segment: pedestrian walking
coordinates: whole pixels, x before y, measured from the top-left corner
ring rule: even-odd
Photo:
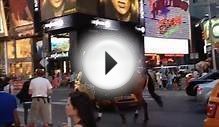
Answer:
[[[16,95],[18,99],[19,99],[21,104],[23,104],[24,112],[24,121],[25,125],[27,125],[28,115],[28,109],[30,109],[31,105],[31,94],[30,96],[29,91],[30,81],[33,79],[31,78],[29,79],[28,80],[24,82],[23,86],[19,93]]]

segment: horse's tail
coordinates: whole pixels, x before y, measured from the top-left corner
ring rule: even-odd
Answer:
[[[156,93],[155,92],[155,84],[150,74],[148,72],[147,75],[148,78],[147,81],[148,79],[147,84],[148,90],[150,94],[154,99],[160,107],[163,107],[163,102],[160,96]]]

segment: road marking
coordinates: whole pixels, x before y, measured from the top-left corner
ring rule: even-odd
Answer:
[[[51,104],[56,105],[66,105],[66,102],[51,102]]]

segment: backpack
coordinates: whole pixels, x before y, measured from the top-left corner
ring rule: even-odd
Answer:
[[[30,93],[29,95],[29,91],[30,81],[32,80],[28,80],[26,81],[25,81],[22,88],[18,94],[16,96],[20,101],[20,103],[27,102],[32,100],[31,97]]]

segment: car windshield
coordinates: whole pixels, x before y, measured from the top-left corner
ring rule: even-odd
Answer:
[[[183,69],[187,69],[189,67],[185,66],[181,66],[178,68]]]
[[[205,80],[206,79],[210,79],[214,80],[219,79],[219,72],[213,72],[211,73],[210,73],[206,75],[199,78],[200,79]]]

